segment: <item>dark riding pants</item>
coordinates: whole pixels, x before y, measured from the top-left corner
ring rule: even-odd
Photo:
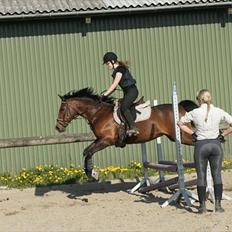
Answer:
[[[208,160],[210,165],[212,177],[213,179],[214,185],[222,184],[222,179],[221,174],[223,155],[223,151],[221,145],[221,143],[216,139],[207,139],[205,140],[201,140],[196,142],[195,146],[194,155],[195,164],[197,173],[197,186],[204,186],[204,188],[207,184],[207,166]]]
[[[126,121],[126,123],[130,129],[134,128],[135,127],[135,123],[134,121],[131,113],[130,108],[135,100],[138,96],[138,90],[136,86],[134,85],[129,87],[128,87],[124,89],[123,88],[124,96],[121,103],[121,112],[124,117]]]

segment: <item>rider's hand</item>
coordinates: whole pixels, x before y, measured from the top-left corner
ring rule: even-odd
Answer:
[[[100,94],[100,101],[105,101],[107,98],[108,97],[102,94],[101,96]]]

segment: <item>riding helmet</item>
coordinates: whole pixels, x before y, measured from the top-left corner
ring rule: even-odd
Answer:
[[[118,58],[116,54],[113,52],[109,52],[105,53],[105,55],[103,57],[103,64],[108,63],[106,62],[112,61],[116,62]]]

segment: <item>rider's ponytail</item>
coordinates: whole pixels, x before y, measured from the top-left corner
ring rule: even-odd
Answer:
[[[201,89],[203,90],[200,90],[197,96],[197,100],[198,100],[200,104],[206,103],[207,105],[207,112],[205,117],[205,121],[206,123],[208,119],[208,115],[210,110],[211,99],[212,101],[211,95],[209,91],[210,90],[205,89]]]
[[[128,70],[129,68],[129,62],[127,61],[118,61],[119,65],[121,65],[127,68]]]

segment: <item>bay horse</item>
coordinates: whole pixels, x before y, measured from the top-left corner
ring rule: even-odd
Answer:
[[[107,97],[104,101],[100,101],[100,96],[94,93],[93,88],[85,88],[78,91],[68,93],[60,97],[62,101],[59,110],[56,125],[56,129],[60,132],[64,132],[66,128],[72,120],[80,116],[87,120],[91,129],[96,137],[95,141],[85,148],[83,154],[85,158],[84,167],[86,175],[91,179],[93,175],[93,169],[92,158],[93,154],[109,146],[116,145],[119,137],[118,131],[120,126],[113,120],[113,112],[114,106],[112,97]],[[164,135],[168,137],[171,141],[175,141],[175,132],[173,112],[173,108],[172,104],[162,104],[152,107],[150,119],[143,121],[135,123],[141,134],[135,137],[128,137],[124,140],[126,144],[130,144],[143,143]],[[179,112],[180,116],[193,109],[198,107],[195,103],[189,100],[186,100],[179,103]],[[193,145],[191,136],[183,132],[182,133],[182,144]]]

